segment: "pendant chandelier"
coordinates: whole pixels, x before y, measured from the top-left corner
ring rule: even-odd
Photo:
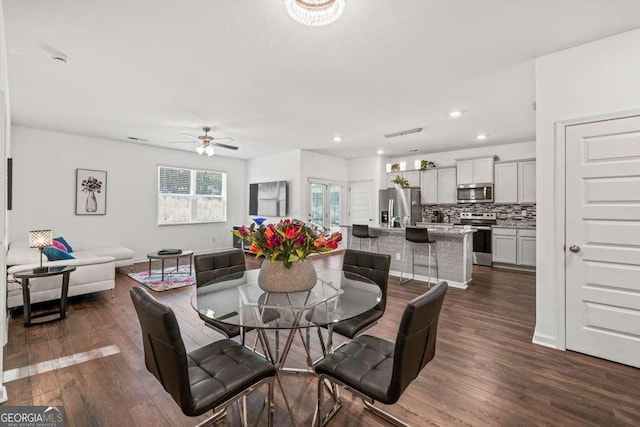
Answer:
[[[320,26],[329,24],[335,21],[342,15],[345,4],[345,0],[284,0],[285,5],[290,16],[298,22],[310,26]]]

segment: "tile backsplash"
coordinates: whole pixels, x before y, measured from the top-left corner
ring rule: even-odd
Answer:
[[[498,224],[519,223],[530,223],[535,224],[536,218],[536,204],[504,204],[482,203],[476,204],[459,204],[437,205],[422,205],[422,217],[424,222],[434,222],[434,211],[439,211],[444,215],[449,215],[449,223],[454,223],[459,221],[461,211],[476,213],[496,212]],[[522,216],[523,211],[526,211],[526,217]]]

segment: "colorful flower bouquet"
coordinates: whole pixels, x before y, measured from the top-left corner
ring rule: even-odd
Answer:
[[[256,254],[256,257],[264,256],[272,261],[281,260],[286,268],[291,268],[293,262],[304,260],[309,254],[327,252],[337,248],[339,243],[342,239],[342,234],[338,232],[330,234],[315,226],[306,224],[299,220],[284,219],[277,224],[243,226],[233,232],[234,235],[246,241],[251,243],[250,251]]]

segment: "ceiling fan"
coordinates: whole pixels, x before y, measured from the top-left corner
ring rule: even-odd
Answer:
[[[199,142],[202,144],[195,149],[200,154],[207,154],[209,157],[214,155],[215,153],[213,146],[228,149],[234,150],[238,150],[237,146],[221,143],[216,141],[227,140],[234,141],[234,139],[230,137],[214,138],[214,136],[207,134],[211,131],[211,127],[203,127],[204,135],[196,136],[186,133],[181,133],[186,136],[194,139],[194,141],[171,141],[168,143],[192,143]]]

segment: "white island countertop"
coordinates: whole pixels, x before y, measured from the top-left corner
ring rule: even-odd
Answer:
[[[431,225],[427,226],[422,226],[418,225],[414,228],[427,228],[430,234],[437,235],[458,236],[462,236],[476,232],[476,230],[449,226],[435,226]],[[390,234],[405,234],[406,230],[406,227],[398,227],[394,228],[384,227],[376,227],[370,226],[369,228],[371,235]],[[350,229],[352,226],[340,225],[343,227]]]

